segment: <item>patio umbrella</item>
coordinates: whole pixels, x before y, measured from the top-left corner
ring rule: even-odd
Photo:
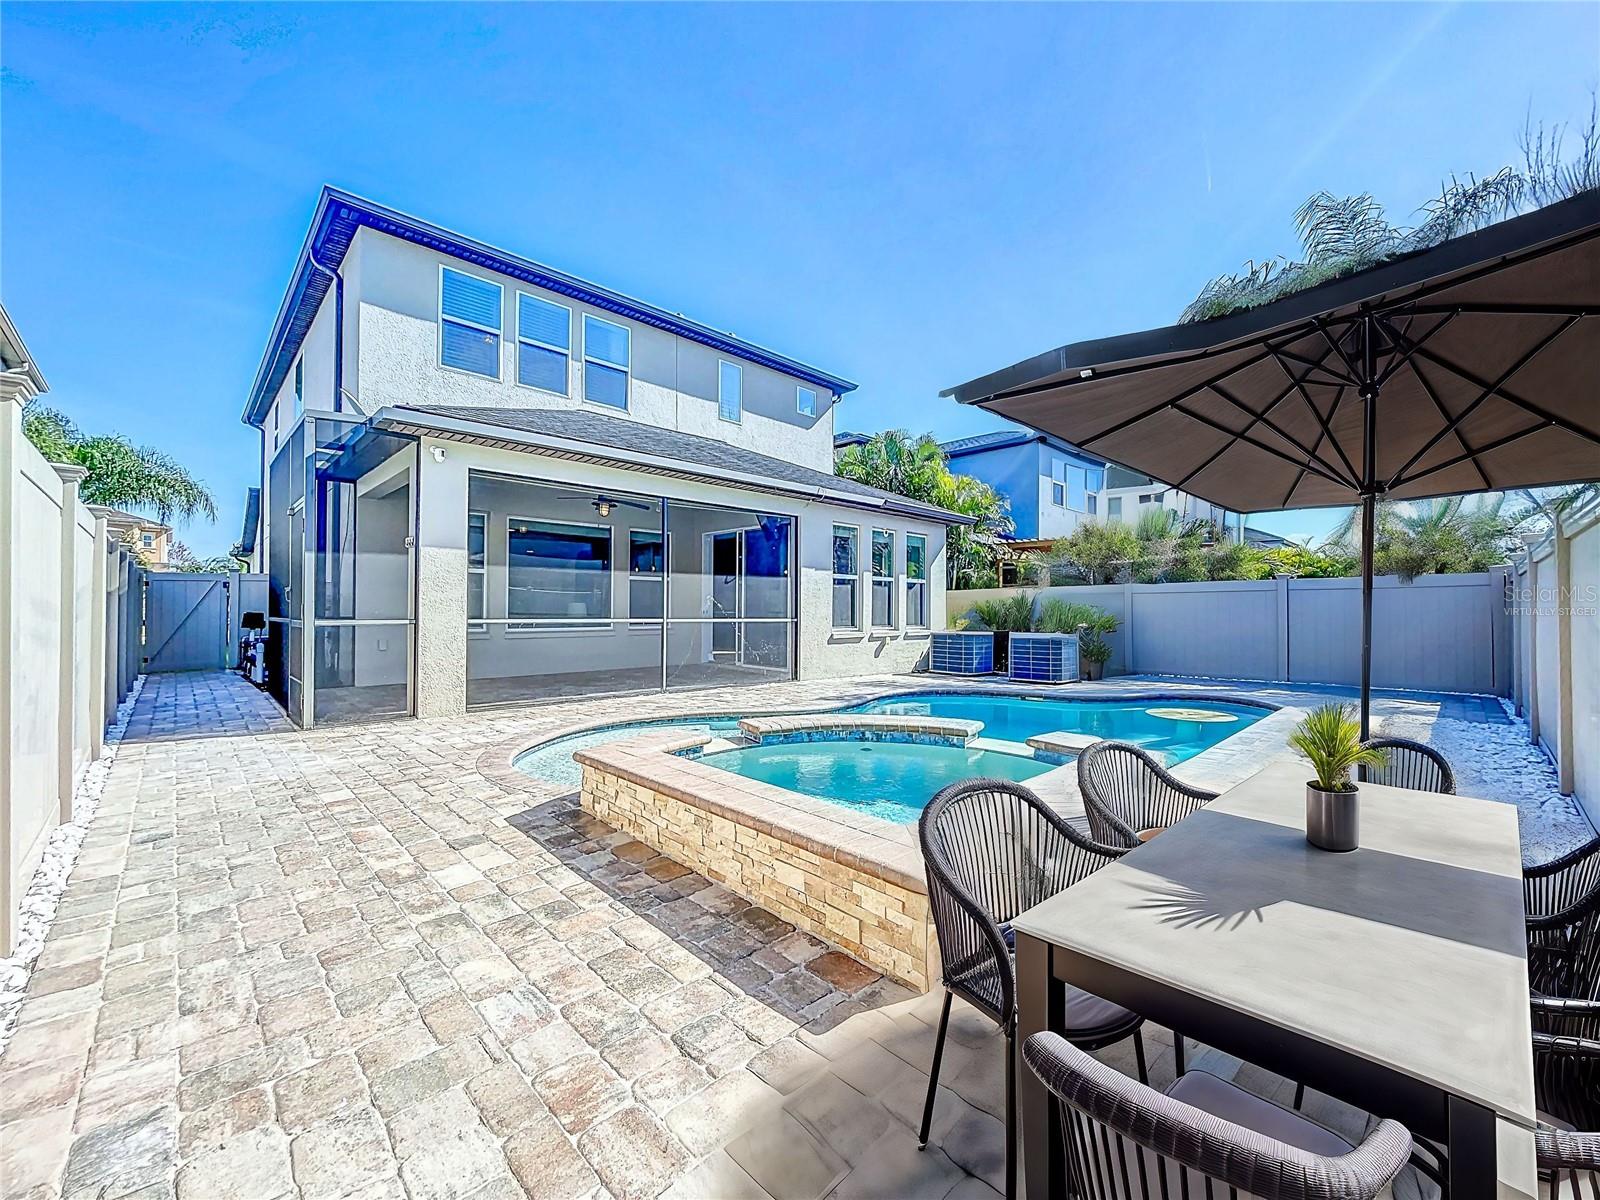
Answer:
[[[1068,345],[943,392],[1052,435],[1232,511],[1243,513],[1359,504],[1362,514],[1362,733],[1369,733],[1373,546],[1376,502],[1587,481],[1600,475],[1600,193],[1594,190],[1255,308],[1210,320]]]

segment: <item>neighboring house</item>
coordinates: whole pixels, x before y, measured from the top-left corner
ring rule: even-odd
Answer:
[[[1185,520],[1204,519],[1225,528],[1231,515],[1223,509],[1154,480],[1112,464],[1055,437],[1026,430],[1005,430],[942,442],[952,471],[978,478],[1007,498],[1015,528],[1010,538],[1022,548],[1039,548],[1068,535],[1084,521],[1135,523],[1151,507],[1165,508]]]
[[[1099,517],[1097,495],[1104,483],[1106,463],[1063,441],[1034,431],[1014,430],[982,434],[942,443],[951,470],[986,482],[1009,501],[1014,541],[1045,543],[1068,535],[1083,521]]]
[[[159,570],[173,569],[168,557],[172,539],[171,527],[154,519],[102,505],[88,505],[88,509],[106,520],[108,533],[112,538],[129,546],[148,568]]]
[[[872,441],[872,435],[856,432],[846,432],[835,433],[833,440],[834,451],[842,450],[851,446],[864,445]]]
[[[907,670],[923,661],[930,630],[944,626],[945,528],[966,519],[832,475],[835,405],[854,383],[688,318],[346,193],[324,188],[246,404],[243,419],[261,432],[260,522],[240,542],[270,576],[269,687],[302,724],[351,717],[449,714],[489,705],[572,696]]]

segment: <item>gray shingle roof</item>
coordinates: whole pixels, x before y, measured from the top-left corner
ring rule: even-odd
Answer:
[[[386,409],[377,416],[394,424],[407,424],[407,414],[492,426],[527,435],[544,436],[588,444],[596,449],[596,457],[631,466],[630,453],[672,460],[687,472],[714,481],[729,481],[730,474],[774,482],[773,491],[827,490],[829,499],[848,504],[854,497],[865,507],[880,508],[948,523],[970,524],[970,518],[847,479],[708,438],[625,419],[580,410],[418,406]]]

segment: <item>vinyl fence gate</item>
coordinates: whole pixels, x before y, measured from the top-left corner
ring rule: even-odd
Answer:
[[[144,670],[150,673],[225,669],[230,662],[230,577],[222,574],[151,572],[146,575],[144,605]]]

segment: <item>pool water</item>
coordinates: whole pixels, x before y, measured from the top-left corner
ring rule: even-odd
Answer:
[[[914,822],[933,795],[948,784],[975,777],[1001,778],[1021,783],[1054,767],[1022,755],[942,745],[840,740],[750,746],[701,755],[700,762],[895,822]]]
[[[561,737],[532,748],[517,757],[514,763],[518,768],[540,780],[577,789],[582,785],[582,769],[573,759],[574,752],[630,737],[651,729],[673,727],[699,733],[712,733],[720,736],[737,735],[739,718],[730,716],[664,719],[613,725]]]
[[[848,711],[975,720],[983,723],[981,737],[1020,743],[1034,736],[1056,732],[1070,732],[1136,744],[1172,765],[1196,755],[1268,715],[1269,710],[1252,706],[1206,701],[1140,699],[1111,701],[1065,700],[1016,696],[943,693],[920,693],[871,701]],[[1183,713],[1204,714],[1207,719],[1183,719]]]

